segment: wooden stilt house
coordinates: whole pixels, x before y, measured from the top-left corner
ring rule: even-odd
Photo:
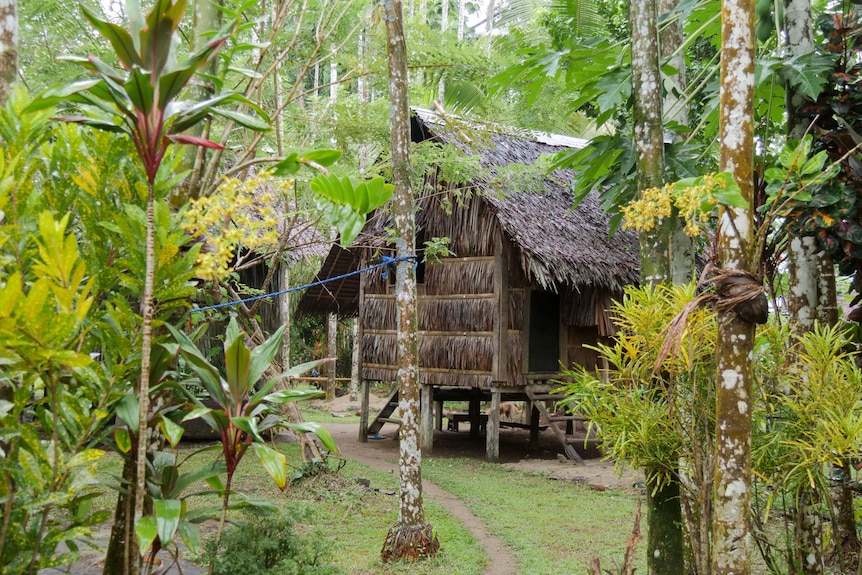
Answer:
[[[443,120],[431,111],[413,110],[412,133],[414,141],[432,140],[456,146],[461,153],[478,156],[479,174],[466,185],[444,181],[439,166],[429,166],[423,190],[418,193],[417,248],[421,259],[423,243],[434,238],[450,238],[449,249],[456,255],[417,263],[422,442],[425,450],[433,449],[434,428],[440,429],[444,401],[469,401],[470,409],[464,416],[476,438],[485,427],[487,458],[499,458],[499,403],[524,400],[531,408],[531,440],[537,438],[540,414],[549,422],[569,458],[580,459],[565,431],[572,429],[572,416],[554,414],[547,406],[557,398],[551,392],[561,364],[596,367],[596,353],[585,347],[611,335],[614,328],[607,312],[613,299],[621,296],[624,285],[638,282],[637,240],[634,234],[619,232],[610,238],[608,220],[593,194],[572,211],[573,198],[568,191],[574,174],[561,170],[548,177],[531,168],[544,155],[585,144],[578,139],[499,130],[470,130]],[[309,289],[300,300],[299,313],[359,314],[362,381],[394,381],[396,376],[396,309],[393,274],[379,268]],[[329,278],[366,268],[381,255],[395,255],[387,236],[388,215],[381,213],[370,219],[357,241],[348,250],[335,245],[328,254],[318,279]],[[361,431],[371,433],[378,431],[393,410],[391,406]],[[486,414],[480,413],[480,401],[491,402]],[[436,422],[431,407],[436,403]]]

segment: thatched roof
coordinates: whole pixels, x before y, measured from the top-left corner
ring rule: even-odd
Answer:
[[[558,170],[549,177],[538,176],[531,190],[508,193],[495,188],[497,169],[510,164],[534,165],[540,156],[586,145],[585,140],[528,131],[515,131],[495,126],[467,126],[426,110],[414,109],[411,132],[415,142],[433,139],[456,146],[466,154],[479,156],[479,164],[488,171],[473,182],[476,197],[490,206],[507,238],[518,248],[521,266],[526,276],[546,290],[557,291],[563,286],[597,288],[615,293],[621,292],[624,285],[637,283],[639,279],[637,239],[633,233],[619,231],[612,237],[608,237],[609,219],[600,208],[597,194],[591,194],[573,211],[573,197],[568,188],[576,175],[570,170]],[[354,315],[358,306],[358,275],[346,279],[309,289],[299,303],[300,313],[321,313],[334,312],[344,315]],[[387,214],[380,213],[370,219],[363,232],[350,249],[332,248],[317,278],[333,277],[358,269],[359,247],[385,247],[384,227],[389,223]],[[421,233],[425,210],[419,210],[416,225]],[[420,204],[429,200],[420,197]]]

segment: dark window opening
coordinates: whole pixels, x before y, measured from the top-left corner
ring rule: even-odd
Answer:
[[[530,298],[528,372],[559,372],[560,340],[559,326],[560,310],[560,299],[558,294],[547,292],[533,291]]]

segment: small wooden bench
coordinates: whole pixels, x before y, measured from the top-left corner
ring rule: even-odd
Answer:
[[[443,414],[448,419],[447,430],[458,432],[460,423],[470,423],[470,414],[466,412],[447,412]],[[479,429],[484,430],[487,425],[488,415],[483,413],[479,415]]]

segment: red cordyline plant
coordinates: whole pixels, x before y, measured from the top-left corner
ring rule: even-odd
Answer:
[[[138,385],[139,433],[135,457],[136,480],[134,518],[142,517],[145,482],[146,439],[149,415],[149,389],[153,307],[153,279],[155,275],[154,232],[155,185],[160,166],[171,144],[183,144],[219,148],[219,143],[182,133],[213,114],[223,115],[245,127],[257,130],[268,129],[268,120],[261,110],[237,93],[223,93],[202,101],[194,102],[179,100],[180,96],[196,73],[214,57],[224,45],[237,21],[216,33],[208,45],[178,63],[176,33],[186,10],[186,0],[156,0],[151,10],[144,17],[139,0],[127,0],[128,29],[100,18],[99,14],[78,0],[89,24],[109,41],[118,60],[118,66],[113,66],[94,56],[65,58],[94,73],[94,78],[49,89],[34,103],[32,107],[48,107],[64,102],[78,104],[82,114],[59,117],[62,121],[75,122],[101,129],[125,134],[131,138],[138,152],[147,181],[146,273],[141,301],[142,328],[141,373]],[[218,107],[231,102],[241,102],[261,115],[261,120]],[[134,567],[128,558],[128,572],[138,573],[137,557]]]

